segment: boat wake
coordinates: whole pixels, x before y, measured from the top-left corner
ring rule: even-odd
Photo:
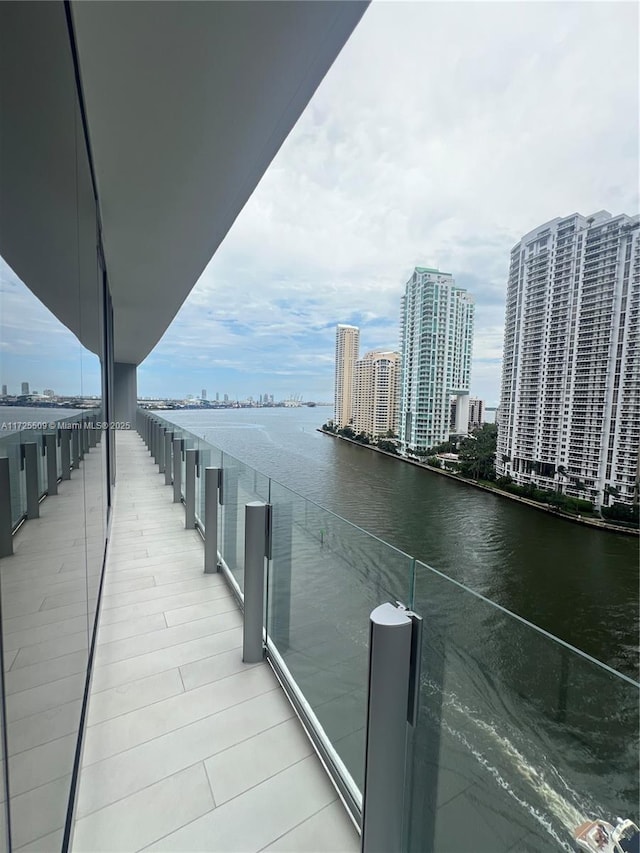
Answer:
[[[562,837],[560,827],[566,830],[570,839],[574,828],[587,819],[584,815],[597,814],[601,811],[596,804],[574,790],[553,764],[544,757],[544,769],[531,763],[507,736],[490,723],[479,717],[452,693],[443,693],[443,707],[452,710],[463,718],[468,732],[461,731],[462,726],[456,726],[454,715],[444,713],[440,726],[451,737],[463,745],[465,749],[485,771],[491,775],[497,785],[514,801],[530,815],[559,848],[571,853],[574,849],[567,837]],[[429,682],[429,688],[433,693],[440,688]],[[496,752],[500,762],[491,759],[492,752]],[[480,734],[478,738],[473,737],[473,729]]]

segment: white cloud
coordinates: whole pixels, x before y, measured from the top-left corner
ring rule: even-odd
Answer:
[[[150,374],[157,359],[170,357],[188,372],[196,353],[210,365],[213,378],[222,366],[247,374],[237,384],[245,393],[256,393],[250,373],[299,374],[307,395],[331,397],[334,323],[357,320],[362,326],[363,348],[397,346],[399,301],[404,283],[414,264],[439,265],[474,293],[477,305],[473,391],[497,402],[502,344],[503,303],[510,247],[527,231],[546,220],[578,211],[586,214],[602,208],[631,213],[638,211],[638,8],[633,3],[374,3],[366,14],[148,364]]]

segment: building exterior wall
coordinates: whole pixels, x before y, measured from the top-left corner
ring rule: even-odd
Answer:
[[[468,397],[468,422],[467,429],[470,432],[482,426],[485,421],[485,413],[483,400],[473,397]],[[458,406],[458,398],[456,397],[451,399],[450,408],[450,431],[456,431],[457,414]]]
[[[452,275],[433,269],[417,267],[407,283],[402,303],[401,322],[401,352],[402,374],[399,434],[402,450],[409,451],[428,448],[448,440],[450,432],[450,395],[468,395],[470,380],[474,309],[473,299],[466,290],[456,287]]]
[[[336,330],[334,411],[334,422],[338,429],[350,424],[353,416],[353,398],[355,367],[359,356],[359,328],[354,326],[339,324]]]
[[[372,351],[366,353],[364,357],[356,362],[354,383],[353,406],[353,427],[356,432],[364,432],[374,437],[385,436],[390,429],[395,434],[397,430],[398,398],[400,371],[400,358],[398,353],[386,351]]]
[[[526,235],[512,250],[507,293],[503,370],[496,466],[498,475],[510,475],[516,482],[565,492],[607,506],[614,501],[631,504],[636,496],[640,426],[640,362],[638,349],[640,328],[640,218],[599,212],[588,218],[577,214],[548,222]]]

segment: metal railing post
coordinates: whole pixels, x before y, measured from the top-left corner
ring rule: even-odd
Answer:
[[[26,496],[27,502],[27,519],[33,519],[39,518],[39,480],[38,445],[34,442],[30,442],[21,445],[21,451],[25,473]]]
[[[204,484],[205,492],[204,521],[205,525],[205,540],[204,573],[215,573],[218,569],[218,503],[219,485],[221,474],[221,468],[207,467],[204,472],[205,476]]]
[[[365,749],[365,771],[363,800],[361,853],[401,853],[403,846],[403,828],[407,737],[409,724],[415,725],[419,692],[419,670],[422,620],[402,607],[386,603],[374,609],[370,616],[368,696]]]
[[[164,463],[165,485],[172,485],[172,456],[173,434],[174,433],[166,431],[164,438]]]
[[[185,455],[185,529],[195,529],[195,485],[197,461],[197,450],[193,449],[187,449]]]
[[[94,417],[91,417],[88,422],[88,435],[89,447],[92,448],[96,447],[97,443],[97,436],[98,432],[96,428],[96,421]]]
[[[90,448],[89,436],[88,421],[83,418],[82,440],[81,444],[82,448],[82,457],[89,452]]]
[[[5,557],[13,554],[12,520],[11,503],[10,474],[9,458],[3,456],[0,460],[0,557]]]
[[[80,465],[80,437],[78,429],[75,428],[71,430],[71,439],[72,461],[72,469],[79,469]]]
[[[46,458],[47,484],[47,494],[50,496],[57,495],[58,491],[57,484],[57,435],[54,433],[47,433],[45,436]]]
[[[270,506],[262,502],[256,501],[245,504],[245,546],[244,591],[243,650],[243,662],[254,663],[262,661],[264,657],[263,629],[264,617],[265,560],[269,547],[269,530]]]
[[[71,449],[70,445],[71,441],[71,430],[67,428],[61,428],[58,432],[61,456],[62,480],[70,480],[71,476]]]
[[[161,425],[159,429],[158,465],[159,473],[165,473],[165,441],[166,429]]]
[[[180,503],[181,499],[181,488],[182,470],[181,466],[182,456],[182,439],[173,438],[173,451],[172,455],[173,469],[173,503]]]

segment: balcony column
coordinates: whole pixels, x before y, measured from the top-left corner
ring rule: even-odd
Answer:
[[[114,362],[114,417],[116,422],[134,424],[136,419],[137,401],[137,365],[128,363]]]
[[[49,496],[57,495],[58,491],[57,476],[57,437],[56,433],[47,433],[44,437],[46,452],[47,492]]]

